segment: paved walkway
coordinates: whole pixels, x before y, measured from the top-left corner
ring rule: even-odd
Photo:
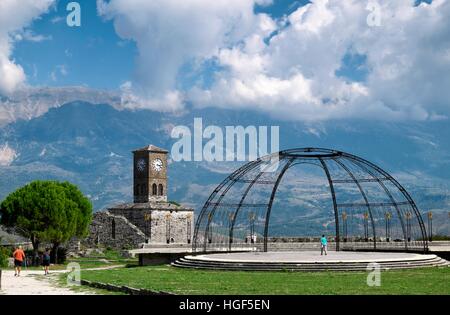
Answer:
[[[342,252],[329,251],[327,255],[321,256],[320,251],[303,251],[299,252],[255,252],[233,253],[229,253],[207,254],[195,256],[195,259],[209,261],[240,262],[248,262],[265,263],[270,262],[293,263],[331,262],[368,262],[401,261],[412,261],[432,258],[436,255],[425,255],[409,253],[396,253],[374,252],[356,252],[340,251]]]
[[[97,294],[95,291],[83,288],[82,290],[73,290],[67,287],[62,287],[57,284],[59,275],[66,272],[66,270],[59,270],[51,271],[49,276],[44,276],[42,270],[22,270],[20,277],[14,277],[14,270],[3,270],[2,274],[0,295],[88,295]],[[84,270],[101,270],[117,268],[123,266],[107,266],[109,267],[86,269]]]

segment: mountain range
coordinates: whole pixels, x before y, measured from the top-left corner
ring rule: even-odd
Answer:
[[[450,217],[450,179],[450,126],[446,120],[417,122],[411,121],[385,121],[347,120],[320,122],[304,122],[280,120],[258,112],[211,108],[201,109],[191,108],[180,114],[170,114],[147,110],[132,110],[120,108],[116,96],[107,94],[76,97],[84,91],[78,90],[56,102],[51,94],[41,92],[48,100],[31,103],[31,109],[22,102],[16,101],[22,109],[10,109],[5,98],[0,103],[0,119],[4,120],[0,127],[0,199],[31,180],[42,179],[68,180],[76,184],[92,201],[96,211],[103,209],[109,205],[132,200],[132,150],[150,144],[170,150],[176,140],[169,137],[174,126],[183,125],[193,129],[194,118],[202,117],[204,126],[213,125],[223,128],[227,126],[280,126],[280,149],[300,147],[320,147],[337,149],[358,155],[375,163],[390,173],[404,185],[416,201],[422,212],[431,211],[435,213],[435,228],[437,232],[448,233]],[[171,162],[169,169],[169,198],[193,207],[198,212],[216,185],[243,162]],[[29,115],[19,114],[29,110]]]

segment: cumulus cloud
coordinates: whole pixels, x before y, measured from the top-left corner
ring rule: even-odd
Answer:
[[[180,109],[187,101],[198,107],[211,106],[258,109],[284,118],[302,120],[322,120],[355,117],[397,120],[402,119],[428,120],[449,115],[450,78],[450,1],[434,0],[431,4],[423,3],[417,6],[415,0],[390,1],[376,0],[380,7],[379,26],[368,23],[368,1],[315,0],[308,4],[300,7],[289,15],[276,20],[264,14],[255,14],[254,5],[264,3],[251,0],[219,1],[191,0],[181,2],[173,0],[157,0],[149,2],[140,0],[112,0],[108,2],[98,0],[99,14],[114,21],[116,31],[122,38],[135,41],[139,51],[136,76],[126,95],[142,107]],[[362,56],[367,74],[362,81],[339,75],[339,70],[345,66],[343,60],[350,55]],[[205,85],[203,81],[191,82],[191,87],[180,87],[179,81],[188,64],[196,64],[190,72],[212,71],[210,83]],[[211,62],[216,66],[211,71]]]
[[[135,41],[139,50],[133,90],[140,98],[153,99],[146,105],[158,109],[165,106],[163,101],[170,99],[175,108],[180,108],[174,103],[184,101],[177,91],[177,78],[182,67],[193,60],[202,61],[216,56],[220,48],[235,44],[253,33],[253,28],[258,19],[252,11],[256,0],[217,0],[213,1],[195,0],[156,0],[152,1],[134,0],[113,0],[108,2],[97,0],[99,14],[107,19],[114,19],[114,24],[116,31],[121,38]],[[266,6],[270,1],[260,0],[256,2]]]
[[[127,109],[150,109],[159,111],[164,112],[178,112],[182,110],[184,106],[184,100],[182,95],[183,94],[176,90],[170,90],[159,92],[152,93],[146,96],[136,92],[133,86],[132,82],[128,81],[121,85],[120,89],[122,94],[121,97],[121,107]]]
[[[24,0],[20,1],[12,0],[2,0],[0,3],[0,93],[5,94],[11,93],[26,80],[26,76],[22,67],[14,62],[11,57],[14,41],[25,39],[36,41],[41,41],[48,38],[34,34],[23,29],[27,26],[35,19],[48,10],[50,6],[54,3],[54,0]]]
[[[227,49],[218,57],[228,70],[219,74],[216,83],[208,90],[195,88],[192,92],[192,97],[196,104],[259,108],[286,118],[305,120],[313,120],[355,117],[390,119],[432,119],[436,117],[434,111],[448,112],[450,93],[445,92],[444,86],[450,84],[450,65],[445,54],[447,48],[437,49],[441,46],[448,46],[450,23],[445,17],[450,13],[450,3],[436,0],[431,5],[423,4],[415,8],[412,1],[381,2],[381,26],[371,28],[367,23],[368,12],[364,1],[335,1],[317,0],[300,8],[287,17],[287,25],[259,51],[247,51],[247,45],[240,46],[236,54],[235,47]],[[336,74],[342,66],[342,60],[348,53],[365,56],[369,72],[365,82],[353,82]],[[236,71],[255,64],[254,60],[262,60],[257,67],[249,68],[245,71]],[[236,58],[230,60],[230,54]]]
[[[18,156],[15,150],[10,147],[9,147],[8,143],[4,144],[5,145],[0,146],[0,166],[9,166],[17,157]]]

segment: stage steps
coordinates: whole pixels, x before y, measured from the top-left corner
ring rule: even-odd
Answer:
[[[318,262],[302,262],[298,263],[288,262],[244,262],[216,260],[206,260],[198,259],[194,256],[188,256],[179,259],[172,263],[173,266],[183,268],[205,269],[239,271],[366,271],[369,262],[332,262],[328,261]],[[435,255],[431,255],[431,257],[426,256],[422,259],[399,261],[386,261],[378,262],[382,270],[405,269],[431,267],[450,267],[449,262]]]

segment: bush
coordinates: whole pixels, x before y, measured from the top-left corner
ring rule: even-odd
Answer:
[[[450,240],[450,236],[444,235],[433,235],[432,238],[433,241],[448,241]]]
[[[8,267],[8,259],[10,255],[10,251],[9,249],[4,247],[0,247],[0,268],[4,268]]]
[[[438,235],[433,235],[432,238],[433,241],[448,241],[450,240],[450,236],[445,235],[441,235],[437,234]],[[422,238],[418,238],[419,241],[421,241],[424,239]],[[429,240],[430,235],[429,234],[427,240]]]

